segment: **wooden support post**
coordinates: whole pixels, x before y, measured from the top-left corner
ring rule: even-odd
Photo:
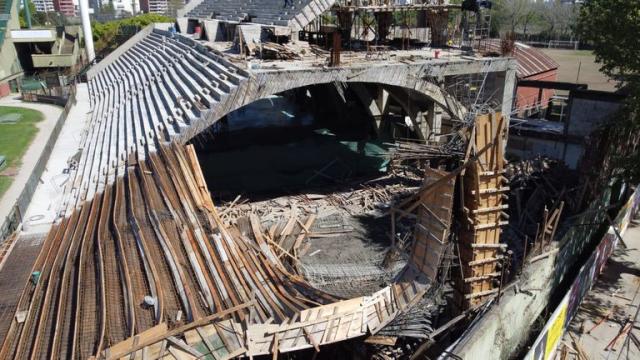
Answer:
[[[332,42],[331,57],[329,65],[331,67],[338,67],[340,66],[341,54],[341,33],[338,31],[334,31],[333,34]]]

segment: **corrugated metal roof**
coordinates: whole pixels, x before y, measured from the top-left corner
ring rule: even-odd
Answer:
[[[539,49],[532,47],[520,42],[516,42],[516,44],[513,56],[518,61],[517,76],[519,78],[525,78],[545,72],[558,69],[559,65],[554,60]],[[485,53],[501,53],[500,39],[488,39],[487,41]]]

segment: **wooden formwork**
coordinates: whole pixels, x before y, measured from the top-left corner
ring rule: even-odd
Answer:
[[[463,217],[461,230],[459,234],[459,253],[463,277],[457,277],[457,287],[460,298],[459,304],[466,308],[483,302],[490,296],[498,291],[501,279],[500,271],[505,245],[500,243],[501,227],[507,224],[505,211],[507,207],[506,194],[509,189],[505,184],[504,171],[504,148],[506,132],[501,114],[497,113],[481,115],[476,118],[470,141],[470,153],[475,159],[466,168],[461,178],[463,195]]]
[[[417,220],[415,231],[415,238],[411,254],[412,263],[421,271],[433,281],[437,281],[440,265],[445,254],[449,241],[449,234],[451,223],[452,210],[455,182],[455,177],[448,177],[449,173],[439,170],[427,168],[425,175],[425,189],[418,194]],[[447,181],[438,181],[445,178]]]

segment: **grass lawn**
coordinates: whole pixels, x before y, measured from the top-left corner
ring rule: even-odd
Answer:
[[[4,193],[10,186],[12,182],[12,177],[6,176],[0,176],[0,199]]]
[[[558,75],[558,81],[571,82],[585,83],[589,85],[589,89],[595,90],[612,91],[616,89],[616,82],[610,79],[605,75],[601,73],[599,69],[601,65],[595,62],[595,55],[590,51],[583,50],[547,49],[540,49],[545,53],[552,58],[559,64]]]
[[[21,159],[38,131],[36,124],[44,118],[43,114],[38,111],[15,107],[8,107],[2,106],[0,109],[0,118],[6,115],[15,114],[21,115],[21,117],[16,123],[0,123],[0,155],[6,156],[6,164],[0,171],[0,198],[9,187],[13,179],[12,175],[19,167]]]

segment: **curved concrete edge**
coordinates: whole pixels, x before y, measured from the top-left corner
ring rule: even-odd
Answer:
[[[241,83],[231,96],[203,115],[204,116],[179,135],[179,140],[185,143],[212,125],[227,114],[244,106],[263,98],[289,90],[317,84],[323,84],[335,82],[348,83],[367,83],[394,86],[417,91],[433,100],[453,117],[459,119],[463,119],[466,110],[457,99],[437,85],[414,74],[419,74],[423,66],[408,66],[404,64],[393,64],[395,65],[371,66],[358,68],[316,69],[306,69],[262,72],[252,74],[247,81]]]
[[[331,8],[336,2],[336,0],[313,0],[306,5],[305,5],[293,19],[289,21],[290,27],[292,29],[295,31],[300,31],[323,13]]]

